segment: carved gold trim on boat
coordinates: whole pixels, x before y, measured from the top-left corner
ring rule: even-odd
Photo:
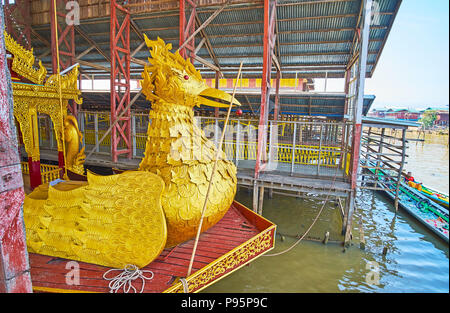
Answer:
[[[214,281],[214,283],[246,264],[251,260],[274,248],[274,240],[276,225],[273,225],[262,232],[227,253],[213,262],[193,274],[186,279],[188,286],[188,292],[198,292],[207,287],[210,283]],[[180,282],[164,291],[164,293],[183,293],[184,291],[182,283]]]

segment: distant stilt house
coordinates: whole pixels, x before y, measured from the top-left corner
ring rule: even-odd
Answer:
[[[420,121],[424,113],[427,112],[432,111],[436,113],[436,119],[434,122],[434,126],[445,127],[449,126],[449,108],[434,108],[430,107],[425,109],[408,109],[404,108],[396,109],[393,108],[389,109],[374,109],[370,112],[368,114],[369,117],[384,118],[400,120],[413,121]]]
[[[436,122],[435,120],[435,125],[437,125],[447,127],[449,126],[449,112],[448,110],[446,111],[442,111],[438,112]]]

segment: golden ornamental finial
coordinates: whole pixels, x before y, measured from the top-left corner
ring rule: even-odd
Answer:
[[[4,31],[5,45],[7,50],[14,56],[12,64],[12,70],[19,75],[29,80],[34,83],[38,84],[42,84],[47,74],[47,69],[43,66],[41,61],[39,59],[39,69],[35,69],[34,66],[35,58],[33,54],[33,49],[29,50],[23,47],[13,39],[11,35]]]

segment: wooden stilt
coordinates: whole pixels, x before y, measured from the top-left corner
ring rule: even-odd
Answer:
[[[349,200],[346,206],[347,210],[347,215],[345,228],[345,232],[344,245],[346,248],[350,246],[351,241],[352,237],[351,231],[352,227],[352,222],[354,209],[355,201],[354,203],[355,195],[355,191],[352,191],[350,194]]]
[[[325,246],[328,242],[330,234],[329,231],[327,231],[324,236],[323,244],[325,244]]]
[[[254,182],[253,191],[253,211],[257,213],[258,211],[258,191],[259,189],[256,181]]]
[[[264,186],[260,186],[259,189],[259,198],[258,209],[257,213],[260,215],[262,215],[263,209],[264,193]]]
[[[362,223],[362,219],[360,217],[359,226],[360,248],[361,250],[365,250],[365,244],[364,231]]]

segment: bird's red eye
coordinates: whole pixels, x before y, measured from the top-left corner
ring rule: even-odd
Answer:
[[[189,79],[189,76],[188,75],[184,75],[184,79],[187,80]]]

